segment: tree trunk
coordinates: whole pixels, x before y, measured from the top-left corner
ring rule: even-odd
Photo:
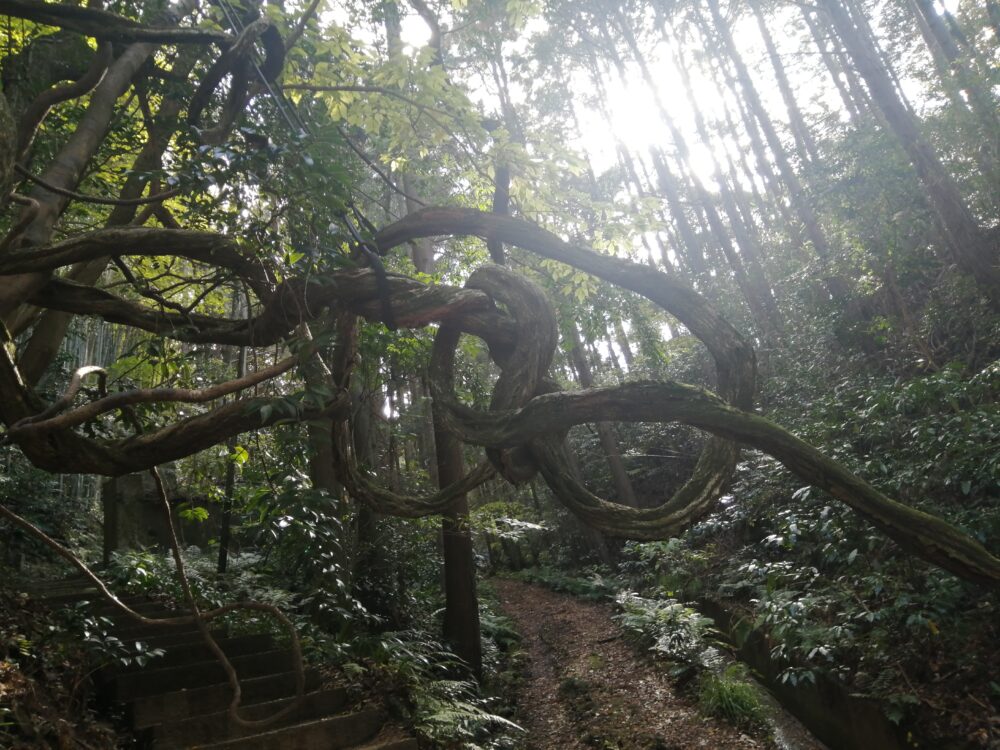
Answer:
[[[147,184],[146,174],[162,167],[162,157],[176,128],[176,120],[184,104],[183,97],[165,98],[160,105],[154,121],[149,126],[146,143],[132,165],[118,198],[127,201],[140,197]],[[72,318],[71,314],[47,309],[38,317],[30,338],[19,359],[19,368],[27,383],[33,385],[38,382],[58,352]],[[97,283],[108,264],[108,258],[74,265],[67,277],[78,284],[92,285]],[[127,225],[134,220],[139,207],[125,204],[113,207],[105,223],[106,227]],[[197,57],[192,49],[184,50],[171,72],[185,78],[194,66]],[[28,316],[35,321],[35,312],[21,311],[18,317]],[[13,324],[15,329],[21,329],[25,323],[19,320]]]
[[[850,16],[854,26],[866,43],[874,52],[875,56],[887,74],[899,99],[912,117],[916,115],[912,106],[905,97],[903,87],[900,79],[892,65],[889,57],[883,47],[879,44],[864,7],[856,0],[830,0],[830,2],[841,4],[841,8]]]
[[[390,58],[398,57],[403,54],[403,44],[401,38],[401,19],[399,9],[395,0],[382,0],[382,9],[387,42],[387,51]],[[418,273],[432,273],[434,264],[433,245],[429,239],[422,238],[410,242],[411,259]],[[403,171],[400,179],[402,187],[405,213],[409,214],[418,210],[422,206],[414,199],[419,191],[417,181],[409,171]]]
[[[736,122],[737,116],[742,120],[757,169],[752,169],[744,151],[740,149],[740,160],[745,178],[756,189],[756,180],[760,178],[770,201],[758,200],[760,206],[770,205],[793,237],[800,233],[801,228],[785,205],[785,194],[781,186],[781,180],[775,172],[756,119],[748,109],[745,97],[741,95],[740,87],[729,65],[722,58],[711,58],[708,63],[721,100],[727,129],[732,138],[738,142],[740,132]],[[727,91],[731,92],[737,103],[739,111],[734,114],[729,105]],[[701,33],[703,44],[710,45],[710,38],[702,24]]]
[[[832,259],[832,253],[811,201],[791,165],[784,147],[760,98],[750,73],[736,47],[728,25],[721,13],[718,0],[708,0],[714,27],[724,52],[735,68],[740,87],[753,115],[761,127],[769,148],[776,161],[779,171],[788,190],[791,202],[804,226],[807,234],[820,261],[827,265]],[[832,273],[826,273],[823,281],[832,299],[842,299],[848,290],[844,281]]]
[[[442,538],[444,566],[445,607],[443,633],[459,657],[465,661],[474,675],[479,679],[482,671],[482,656],[474,552],[468,518],[468,500],[463,494],[442,519]],[[442,426],[433,414],[435,455],[439,487],[444,487],[460,479],[465,474],[461,443]],[[393,0],[386,0],[383,4],[391,54],[399,54],[400,45],[400,22],[398,8]],[[430,243],[425,241],[427,246],[413,245],[412,258],[418,272],[432,274],[434,270],[434,259]],[[417,207],[407,198],[407,214],[412,213]]]
[[[720,192],[720,198],[729,220],[730,227],[740,249],[740,256],[736,255],[726,235],[719,243],[755,320],[759,329],[765,338],[771,339],[779,335],[784,327],[783,320],[760,260],[759,240],[752,224],[746,224],[736,204],[736,199],[728,182],[723,174],[717,157],[713,151],[712,156],[715,176]],[[689,103],[694,113],[696,129],[703,143],[710,144],[711,138],[707,124],[699,108],[685,61],[675,52],[674,58]],[[708,192],[701,188],[702,201],[710,204],[706,213],[716,234],[726,234]],[[664,39],[669,45],[672,40],[668,38],[664,28]],[[677,50],[679,43],[671,45]]]
[[[626,186],[631,188],[637,198],[645,197],[655,185],[646,171],[644,163],[637,165],[637,160],[627,146],[616,135],[615,142],[616,155],[619,165],[626,177]],[[595,103],[602,115],[609,133],[613,133],[610,114],[606,105],[608,99],[606,90],[596,65],[592,64],[591,79],[594,83],[597,95],[595,99]],[[645,232],[640,237],[652,263],[657,256],[665,269],[672,270],[675,266],[670,259],[666,245],[657,232],[656,237],[656,248],[652,247]],[[664,227],[670,226],[670,218],[661,209],[657,218]],[[644,172],[645,182],[640,176],[640,168]],[[591,177],[592,184],[596,184],[596,178]],[[578,125],[577,132],[581,131]]]
[[[820,19],[814,14],[815,10],[809,6],[801,5],[800,10],[823,62],[831,78],[852,121],[857,122],[861,119],[862,114],[871,104],[866,93],[851,72],[840,65],[835,51],[828,49],[829,38]]]
[[[818,161],[819,157],[818,150],[792,89],[773,38],[768,28],[758,0],[751,0],[750,5],[755,16],[775,77],[776,82],[786,108],[789,118],[790,128],[796,143],[797,148],[803,161]]]
[[[686,266],[695,278],[704,277],[707,273],[708,269],[702,243],[691,223],[686,203],[682,198],[678,180],[669,167],[663,154],[655,148],[650,154],[657,177],[659,189],[663,194],[681,240],[679,257],[683,257]]]
[[[16,174],[14,170],[17,154],[17,132],[15,120],[4,94],[0,92],[0,209],[6,209],[9,195],[14,184]]]
[[[445,603],[443,635],[478,680],[482,675],[482,653],[473,544],[469,522],[469,509],[467,497],[461,494],[442,519]],[[439,481],[442,488],[461,479],[464,474],[464,461],[460,441],[435,418],[435,436]]]
[[[634,354],[622,321],[621,317],[613,317],[613,323],[616,342],[621,350],[627,366],[631,370],[634,365]]]
[[[355,515],[354,545],[356,549],[353,562],[349,569],[350,580],[358,598],[367,609],[385,617],[396,627],[401,627],[403,623],[395,608],[386,601],[393,598],[391,592],[384,589],[395,582],[400,589],[399,594],[403,596],[402,586],[406,585],[398,575],[394,576],[387,559],[389,555],[380,534],[380,515],[365,503],[358,503]],[[350,387],[354,406],[351,420],[352,444],[357,461],[363,465],[374,466],[377,460],[374,448],[375,438],[371,405],[362,398],[363,388],[362,383],[353,378]],[[345,538],[345,548],[348,542]]]
[[[858,30],[840,2],[830,2],[824,5],[834,28],[864,79],[887,124],[908,155],[924,187],[925,196],[934,211],[949,251],[960,268],[970,275],[987,295],[994,306],[1000,306],[1000,269],[996,266],[997,246],[979,226],[965,203],[957,185],[945,169],[932,148],[923,138],[915,120],[897,94],[891,78],[876,51]]]
[[[944,19],[938,14],[931,0],[908,0],[911,10],[929,49],[944,90],[958,111],[970,113],[975,119],[982,138],[995,140],[1000,132],[1000,120],[997,116],[997,104],[989,92],[976,80]],[[976,149],[977,160],[986,175],[995,175],[997,171],[996,156],[991,149]]]
[[[696,277],[704,276],[707,272],[704,255],[704,249],[691,224],[682,195],[680,179],[671,171],[663,154],[658,150],[653,150],[651,155],[659,189],[666,200],[669,212],[674,221],[682,243],[681,251],[692,274]],[[620,80],[624,81],[625,66],[605,28],[600,28],[605,37]],[[633,40],[631,44],[633,55],[642,68],[644,77],[648,85],[650,76]],[[596,67],[592,74],[596,87],[603,88]],[[610,126],[610,117],[606,113],[605,118]],[[650,90],[655,92],[655,88],[650,86]]]
[[[431,484],[436,486],[439,484],[435,451],[433,419],[431,399],[426,375],[422,375],[418,383],[412,388],[411,392],[420,426],[418,437],[419,445],[418,451],[421,467],[426,471]]]
[[[46,182],[71,190],[76,188],[88,164],[103,141],[114,114],[118,99],[130,86],[135,75],[159,45],[148,43],[136,43],[128,46],[108,68],[102,79],[90,96],[86,111],[70,137],[41,175]],[[19,247],[34,247],[48,244],[57,220],[71,199],[36,186],[29,195],[37,201],[37,210],[21,237]],[[35,292],[45,285],[50,275],[46,273],[32,273],[7,277],[0,287],[0,319],[9,325],[11,314]],[[170,26],[189,12],[194,3],[189,0],[162,13],[158,21]]]
[[[217,565],[217,573],[222,574],[227,572],[229,551],[231,539],[232,515],[235,489],[236,465],[233,456],[237,443],[238,436],[233,435],[227,443],[228,452],[223,492],[223,505],[220,518],[219,539],[219,551]],[[240,378],[246,374],[247,364],[247,350],[246,346],[240,346],[236,354],[236,377]],[[232,304],[232,314],[234,319],[238,318],[243,312],[243,306],[238,287],[234,292]],[[332,455],[330,465],[332,472]]]

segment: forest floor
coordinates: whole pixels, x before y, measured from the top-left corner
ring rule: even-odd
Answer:
[[[690,748],[772,748],[778,746],[760,732],[742,731],[725,722],[700,714],[694,698],[680,692],[663,669],[643,657],[622,639],[622,631],[611,618],[614,612],[608,605],[590,602],[535,585],[508,579],[493,579],[502,610],[522,636],[522,648],[527,658],[526,672],[517,690],[517,721],[526,731],[523,750],[686,750]]]

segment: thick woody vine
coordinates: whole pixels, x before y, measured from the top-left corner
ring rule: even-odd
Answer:
[[[464,289],[426,285],[391,273],[386,280],[396,324],[411,327],[442,323],[432,365],[435,402],[449,428],[465,442],[484,446],[496,473],[519,482],[539,471],[560,501],[589,524],[617,536],[650,539],[676,535],[711,509],[731,476],[739,442],[773,455],[802,479],[830,492],[911,552],[966,579],[995,587],[1000,583],[1000,561],[977,542],[940,519],[892,500],[835,462],[749,409],[753,392],[754,354],[742,338],[703,298],[677,280],[638,265],[571,245],[527,222],[465,209],[433,208],[418,212],[380,232],[374,239],[382,252],[416,237],[448,235],[498,236],[505,242],[573,266],[641,294],[673,314],[704,342],[716,362],[719,395],[676,383],[638,383],[561,394],[544,376],[554,348],[552,313],[539,291],[524,279],[497,267],[478,270]],[[260,373],[213,387],[206,393],[149,390],[112,395],[56,415],[20,381],[9,349],[0,354],[0,376],[15,397],[0,405],[10,440],[19,444],[32,461],[48,466],[55,445],[80,447],[65,469],[114,475],[144,469],[216,443],[232,434],[268,426],[280,415],[260,416],[266,398],[224,405],[149,433],[105,443],[84,437],[71,429],[85,419],[126,403],[204,400],[243,389],[290,369],[288,359]],[[375,274],[369,270],[342,271],[308,284],[295,278],[270,286],[250,259],[239,254],[224,237],[212,237],[218,252],[188,242],[191,233],[178,230],[119,230],[131,253],[149,255],[179,254],[231,265],[261,296],[259,313],[241,321],[196,316],[182,325],[176,313],[147,310],[93,289],[73,305],[74,311],[132,323],[179,339],[253,345],[291,337],[295,327],[329,309],[378,321],[385,313]],[[678,421],[713,433],[689,482],[673,497],[654,509],[636,509],[595,497],[575,480],[566,463],[564,443],[557,433],[577,424],[610,419],[625,421]],[[460,330],[483,337],[502,371],[489,413],[477,413],[454,399],[450,364],[452,344]],[[387,494],[353,465],[345,438],[338,440],[341,475],[356,498],[384,512],[410,516],[440,512],[452,497],[487,479],[493,472],[481,466],[457,486],[425,499]],[[85,236],[69,248],[56,246],[0,258],[0,275],[71,263],[92,245]],[[347,388],[338,388],[326,403],[302,413],[303,420],[323,416],[346,419],[351,408]]]

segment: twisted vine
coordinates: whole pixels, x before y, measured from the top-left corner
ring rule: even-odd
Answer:
[[[707,301],[681,281],[644,266],[573,245],[525,221],[467,209],[429,208],[411,214],[375,235],[379,253],[419,237],[471,235],[503,242],[569,265],[646,297],[681,321],[705,345],[715,362],[718,395],[677,383],[637,383],[564,394],[545,377],[555,343],[553,313],[541,292],[526,280],[496,266],[475,272],[464,290],[427,286],[392,275],[387,277],[396,323],[413,327],[440,322],[431,363],[436,419],[464,442],[485,447],[492,468],[514,483],[540,472],[559,500],[587,523],[617,536],[652,539],[676,535],[712,509],[731,478],[741,443],[771,454],[806,482],[830,492],[910,552],[969,581],[1000,589],[1000,560],[978,542],[941,519],[898,503],[777,425],[752,412],[756,364],[751,346]],[[51,269],[109,249],[118,240],[131,240],[130,254],[178,254],[233,268],[256,283],[248,284],[265,304],[260,316],[242,322],[194,318],[207,340],[275,340],[290,326],[319,315],[326,307],[380,321],[384,315],[382,296],[371,271],[336,275],[343,283],[309,284],[294,277],[275,287],[268,274],[236,250],[230,241],[203,233],[132,230],[118,238],[106,231],[0,261],[0,275],[30,270],[39,263]],[[680,422],[712,433],[688,483],[657,508],[635,509],[593,495],[570,472],[564,433],[574,424],[612,420]],[[65,428],[46,431],[43,441],[28,428],[15,438],[35,463],[65,467],[70,454],[72,470],[98,466],[112,474],[148,467],[213,444],[225,435],[266,426],[247,401],[237,408],[228,405],[119,444],[97,444]],[[352,494],[382,511],[404,516],[439,513],[453,496],[488,478],[482,466],[457,484],[429,497],[409,497],[384,491],[355,464],[343,425],[335,433],[342,480]],[[462,330],[484,338],[501,372],[487,413],[460,404],[454,393],[453,354]],[[0,391],[14,395],[9,404],[0,404],[9,425],[45,410],[19,380],[7,349],[0,348]],[[127,316],[152,329],[162,325],[180,339],[189,336],[168,313],[152,315],[108,298],[88,309],[83,293],[71,304],[65,295],[48,302],[53,308],[78,303],[80,312]],[[320,411],[302,416],[348,419],[351,399],[343,391]]]

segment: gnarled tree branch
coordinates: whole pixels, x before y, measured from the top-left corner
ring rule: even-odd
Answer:
[[[128,18],[97,8],[32,0],[0,0],[0,14],[21,18],[52,26],[69,29],[98,39],[117,42],[138,42],[196,44],[212,43],[227,46],[232,43],[232,37],[225,33],[208,29],[176,27],[150,27]]]
[[[201,389],[173,388],[155,388],[137,389],[112,394],[59,415],[55,409],[57,404],[39,415],[17,422],[8,429],[6,436],[9,440],[28,433],[41,433],[70,428],[85,423],[104,413],[141,403],[205,403],[257,385],[288,371],[299,361],[299,354],[285,358],[271,366],[232,380]],[[57,405],[68,405],[72,400],[73,396],[68,389]],[[72,381],[78,382],[79,370]],[[82,368],[96,372],[100,368]]]

